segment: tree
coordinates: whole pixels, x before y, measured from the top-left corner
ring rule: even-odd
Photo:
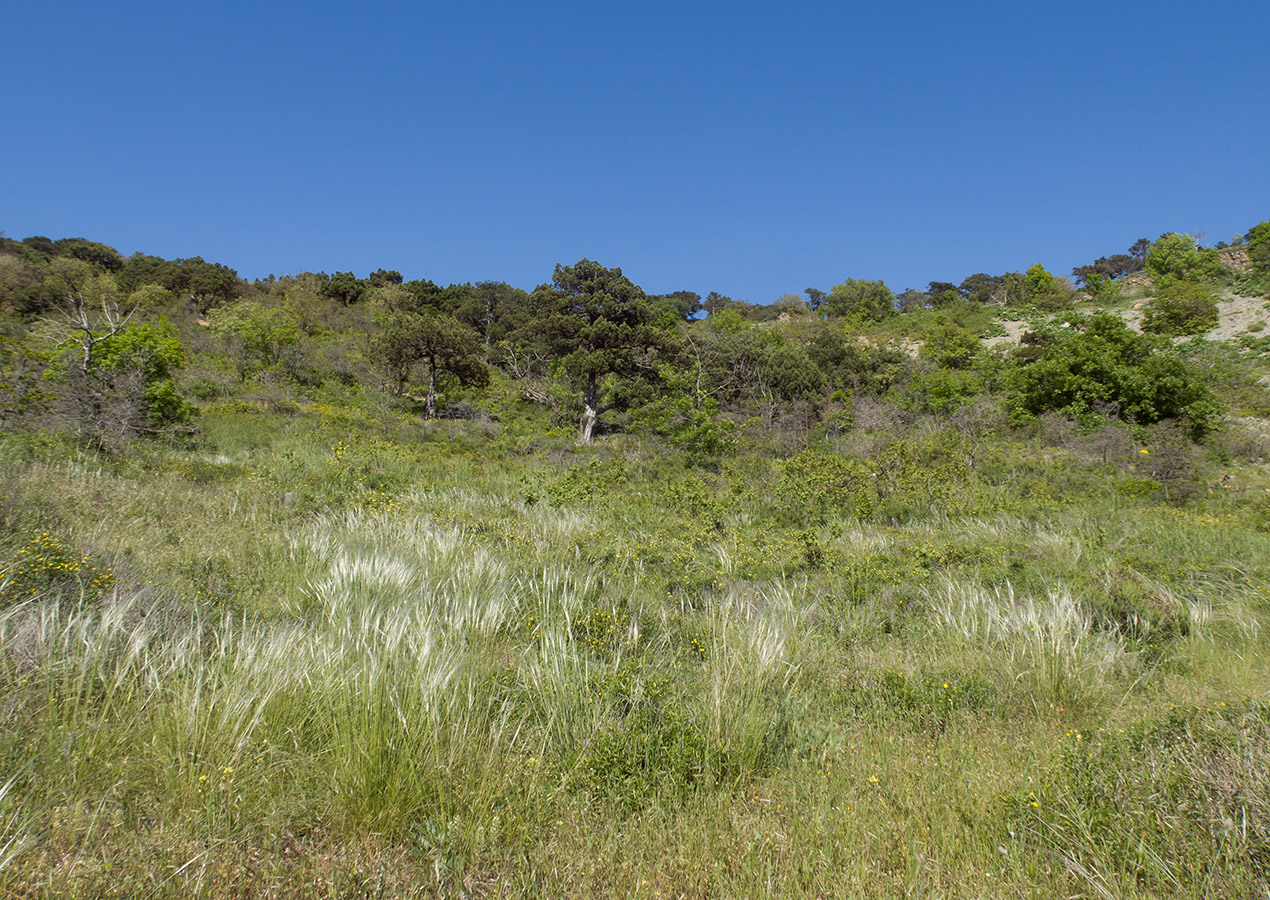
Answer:
[[[1082,286],[1096,287],[1092,279],[1096,277],[1103,280],[1116,280],[1133,273],[1141,270],[1144,265],[1142,259],[1126,254],[1116,254],[1110,257],[1101,257],[1091,264],[1073,268],[1072,274]]]
[[[1055,289],[1056,279],[1042,264],[1038,262],[1029,267],[1026,271],[1024,276],[1030,288],[1032,297],[1036,298],[1049,293]]]
[[[324,295],[348,306],[358,302],[362,299],[369,289],[368,283],[358,278],[351,272],[336,272],[327,283],[323,290]],[[400,281],[390,283],[400,284]]]
[[[57,347],[76,346],[81,374],[87,374],[92,366],[95,349],[124,328],[135,310],[121,307],[118,286],[110,274],[94,274],[90,265],[83,260],[64,258],[52,262],[45,284],[60,303],[56,314],[48,319]]]
[[[1247,232],[1245,239],[1251,260],[1258,275],[1270,275],[1270,219],[1257,224]]]
[[[895,314],[893,292],[880,280],[867,280],[847,279],[842,283],[834,286],[821,305],[821,312],[830,316],[849,318],[861,322],[878,322]]]
[[[223,339],[229,344],[241,379],[280,366],[291,368],[292,356],[300,341],[301,330],[299,317],[289,308],[278,306],[266,306],[255,300],[248,299],[213,310],[210,315],[210,327],[213,334]]]
[[[169,279],[161,285],[176,293],[187,296],[204,315],[215,307],[229,302],[239,295],[241,287],[236,271],[219,263],[208,263],[200,257],[175,260]]]
[[[58,256],[78,259],[91,264],[96,270],[115,272],[123,268],[124,264],[123,258],[114,248],[104,244],[80,238],[64,238],[53,242],[54,253]]]
[[[789,346],[775,348],[762,365],[761,374],[763,379],[778,397],[787,402],[802,400],[815,400],[823,394],[825,387],[825,375],[803,349]]]
[[[960,283],[959,290],[969,301],[982,304],[990,304],[1004,301],[1003,280],[1001,276],[991,276],[984,273],[977,273],[968,276]]]
[[[396,394],[402,394],[414,367],[420,363],[426,366],[427,390],[425,401],[425,416],[429,419],[436,418],[436,400],[439,377],[450,374],[465,383],[483,383],[488,377],[488,372],[478,356],[479,337],[473,329],[452,317],[426,308],[408,310],[387,308],[375,317],[377,329],[371,339],[371,352],[394,377]]]
[[[591,443],[599,416],[616,404],[599,405],[600,382],[609,375],[650,376],[656,373],[656,356],[670,343],[667,334],[651,326],[656,313],[646,304],[644,292],[617,268],[608,268],[585,258],[572,266],[556,265],[551,284],[539,287],[532,296],[539,318],[525,327],[526,336],[543,341],[562,370],[581,385],[583,404],[579,432],[582,443]]]
[[[807,302],[812,311],[818,311],[827,295],[821,290],[814,288],[807,288],[804,291],[808,298]]]
[[[951,305],[964,298],[957,285],[947,282],[931,281],[928,286],[927,292],[931,305],[937,307]]]
[[[918,356],[930,360],[942,368],[962,369],[969,366],[981,349],[980,341],[975,334],[956,322],[940,318],[926,333]]]
[[[647,300],[650,306],[662,313],[670,315],[673,320],[686,322],[691,321],[703,310],[700,294],[689,291],[679,291],[668,294],[648,296]]]
[[[1145,258],[1145,267],[1155,278],[1158,284],[1164,285],[1176,280],[1199,281],[1219,277],[1224,273],[1224,267],[1216,250],[1199,247],[1191,236],[1177,233],[1168,233],[1161,236],[1151,247]]]

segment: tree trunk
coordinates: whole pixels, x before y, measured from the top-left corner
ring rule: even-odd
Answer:
[[[436,392],[437,370],[436,357],[429,357],[429,375],[428,388],[425,403],[425,417],[430,420],[436,417]]]
[[[598,417],[597,394],[598,385],[596,376],[591,376],[588,380],[584,398],[584,409],[580,424],[580,443],[588,444],[593,441],[593,433]]]

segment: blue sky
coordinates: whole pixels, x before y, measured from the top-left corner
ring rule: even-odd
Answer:
[[[170,258],[200,255],[251,277],[319,269],[364,274],[380,266],[443,283],[500,279],[528,289],[549,279],[554,265],[588,257],[618,267],[649,292],[712,291],[759,302],[852,278],[882,278],[895,290],[1044,263],[1058,274],[1163,231],[1206,231],[1211,244],[1270,217],[1270,3],[1241,0],[1215,5],[1173,2],[722,2],[362,3],[9,3],[1,30],[0,227],[10,238],[81,236]]]

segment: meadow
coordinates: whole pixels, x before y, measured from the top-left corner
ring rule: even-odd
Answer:
[[[239,394],[202,403],[198,437],[97,452],[50,433],[0,435],[0,894],[16,897],[1164,897],[1270,896],[1270,622],[1270,480],[1263,440],[1237,422],[1165,479],[1149,463],[1177,447],[1140,430],[1118,443],[1085,438],[1050,419],[1019,429],[990,416],[972,428],[929,415],[890,427],[807,432],[791,452],[762,429],[742,427],[737,451],[709,466],[690,466],[653,437],[616,433],[582,447],[572,427],[523,429],[515,419],[424,422],[384,395],[332,390],[298,404]]]

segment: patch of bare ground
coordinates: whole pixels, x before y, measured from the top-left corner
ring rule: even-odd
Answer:
[[[1027,323],[1019,321],[999,321],[1000,325],[1006,330],[1007,334],[994,336],[983,340],[984,346],[991,347],[1002,345],[1018,345],[1023,335],[1029,328]]]
[[[1217,327],[1202,335],[1207,339],[1217,341],[1228,341],[1251,331],[1251,326],[1259,322],[1270,326],[1270,302],[1265,297],[1240,295],[1226,290],[1218,298],[1218,310],[1219,318]],[[983,340],[984,346],[1017,346],[1030,327],[1026,322],[997,320],[1007,333]],[[1147,296],[1136,300],[1127,308],[1109,311],[1121,316],[1129,327],[1135,331],[1141,332],[1143,319],[1152,297]]]

